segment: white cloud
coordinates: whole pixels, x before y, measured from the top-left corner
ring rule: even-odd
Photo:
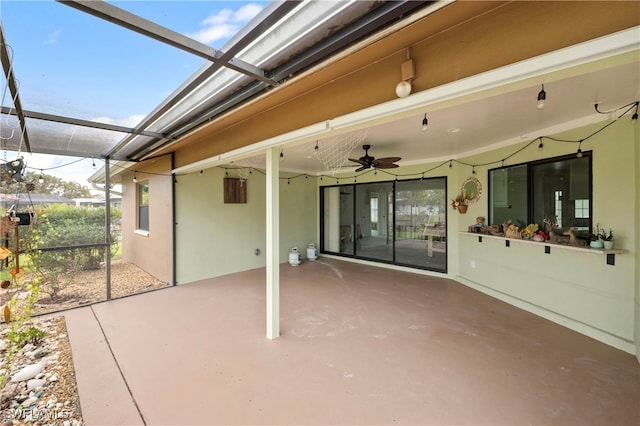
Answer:
[[[62,30],[55,30],[47,35],[47,38],[46,38],[44,43],[48,45],[55,44],[58,42],[58,37],[62,34]]]
[[[235,22],[240,22],[245,23],[249,21],[259,13],[262,9],[261,5],[255,4],[249,4],[244,6],[234,13],[233,17]]]
[[[138,125],[145,117],[145,115],[133,115],[120,119],[116,119],[109,117],[104,116],[100,117],[95,117],[90,120],[95,121],[101,123],[116,125],[127,127],[131,127],[132,128]]]
[[[243,25],[244,25],[262,10],[262,6],[252,3],[243,6],[239,9],[234,11],[228,8],[223,9],[212,15],[204,19],[200,24],[202,28],[197,32],[186,35],[205,44],[211,44],[218,41],[228,39],[238,32]]]

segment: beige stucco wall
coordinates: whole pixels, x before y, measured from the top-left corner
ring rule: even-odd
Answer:
[[[171,156],[165,156],[139,164],[139,168],[135,173],[138,182],[149,181],[149,232],[146,236],[136,232],[137,222],[137,204],[136,185],[133,181],[133,173],[127,172],[122,175],[123,188],[122,205],[122,225],[123,255],[124,259],[135,264],[159,279],[171,284],[173,280],[172,193],[171,162]]]
[[[202,171],[177,177],[176,192],[176,215],[177,283],[180,284],[265,266],[266,224],[266,180],[263,172],[256,170],[247,178],[247,204],[224,204],[223,199],[223,181],[226,169],[212,168]],[[287,262],[290,249],[295,246],[304,254],[307,245],[316,239],[318,216],[318,202],[316,178],[296,178],[289,183],[286,179],[280,180],[280,262]],[[237,171],[228,169],[229,177],[237,177]],[[255,254],[256,249],[260,249],[260,255]],[[282,178],[286,178],[287,174],[281,174]]]

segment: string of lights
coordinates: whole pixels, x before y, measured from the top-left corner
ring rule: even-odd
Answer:
[[[375,176],[379,172],[395,178],[419,178],[424,179],[426,175],[444,166],[453,167],[454,163],[471,168],[474,175],[476,168],[498,165],[503,168],[505,167],[505,162],[512,158],[532,145],[536,143],[539,151],[544,148],[544,140],[562,143],[570,143],[578,145],[576,156],[581,157],[582,153],[581,149],[582,143],[598,134],[616,122],[631,111],[635,109],[634,113],[631,120],[632,124],[637,124],[637,117],[640,101],[636,101],[614,109],[614,116],[612,120],[590,134],[583,138],[575,140],[562,139],[550,136],[539,136],[531,140],[508,155],[502,158],[482,163],[472,163],[456,159],[449,159],[427,169],[415,172],[407,173],[396,173],[388,171],[384,169],[369,169],[365,171],[348,175],[343,175],[338,177],[324,174],[311,176],[307,174],[300,174],[288,177],[282,177],[281,180],[285,180],[289,183],[293,180],[303,177],[307,178],[315,176],[321,180],[328,179],[333,179],[338,185],[341,181],[346,182],[357,181],[357,179],[373,172]],[[235,169],[239,169],[242,167],[223,167],[228,170]],[[603,112],[597,111],[600,113],[610,115],[611,111]],[[618,115],[616,113],[621,110],[625,110]],[[253,169],[263,174],[265,173],[257,169]]]
[[[316,177],[320,180],[333,179],[338,185],[342,179],[342,182],[354,182],[370,173],[378,174],[378,172],[396,178],[419,178],[424,179],[426,175],[444,166],[453,167],[453,163],[470,168],[474,175],[477,168],[498,165],[504,168],[507,161],[536,143],[539,151],[543,149],[545,140],[561,143],[570,143],[579,145],[575,154],[579,157],[583,156],[581,148],[583,143],[608,128],[630,112],[634,111],[631,120],[632,125],[638,122],[638,112],[640,101],[635,101],[620,107],[605,111],[600,110],[598,104],[595,104],[595,110],[600,114],[607,114],[611,120],[595,131],[583,138],[575,140],[562,139],[551,136],[539,136],[531,140],[508,155],[499,159],[481,163],[473,163],[455,159],[449,159],[424,170],[408,173],[396,173],[381,169],[372,168],[358,173],[348,174],[337,176],[323,174],[315,175],[304,173],[286,177],[279,177],[282,181],[286,180],[289,185],[293,179]],[[96,157],[84,157],[62,164],[46,168],[26,166],[26,169],[40,171],[41,176],[47,171],[66,167],[88,159],[92,160],[93,165],[96,169]],[[217,166],[225,171],[225,176],[229,175],[228,170],[249,170],[247,174],[251,174],[254,170],[264,176],[266,172],[254,167],[228,166]],[[195,173],[179,174],[156,173],[144,171],[134,171],[134,181],[138,180],[138,175],[177,177],[190,175]],[[129,168],[114,163],[110,166],[125,170]],[[284,157],[282,149],[279,156]],[[105,159],[97,159],[103,163]],[[198,172],[203,175],[203,169]]]

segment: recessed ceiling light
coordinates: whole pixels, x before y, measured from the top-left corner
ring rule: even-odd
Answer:
[[[457,133],[462,131],[462,128],[451,128],[447,130],[449,131],[447,132],[452,133]]]

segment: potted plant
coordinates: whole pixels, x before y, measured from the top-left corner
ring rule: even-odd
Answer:
[[[598,229],[598,235],[599,239],[604,242],[603,243],[604,249],[608,250],[613,249],[614,243],[612,230],[611,229],[607,232],[602,229]]]
[[[613,234],[611,229],[607,233],[598,222],[594,233],[590,234],[590,248],[598,248],[613,249]]]
[[[462,195],[459,195],[455,197],[457,198],[452,199],[452,203],[451,204],[453,209],[457,209],[460,213],[466,213],[468,208],[467,201]]]

